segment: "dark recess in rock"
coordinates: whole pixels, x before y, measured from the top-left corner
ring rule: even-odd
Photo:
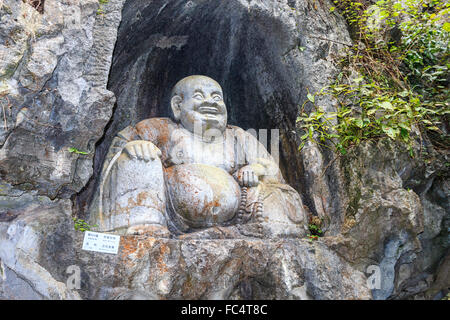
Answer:
[[[268,144],[270,148],[270,129],[280,129],[280,166],[286,181],[303,195],[305,204],[310,204],[303,179],[303,171],[295,128],[299,104],[305,99],[306,87],[311,79],[304,75],[309,60],[325,59],[329,45],[324,46],[318,57],[308,57],[303,60],[285,58],[304,41],[299,32],[300,28],[293,29],[286,21],[258,8],[249,10],[240,0],[195,2],[177,1],[127,1],[122,12],[123,16],[114,53],[108,88],[116,94],[117,102],[113,116],[96,148],[93,177],[88,185],[78,196],[76,202],[80,212],[85,212],[96,187],[106,151],[115,135],[125,127],[150,117],[166,117],[170,115],[169,110],[170,90],[177,81],[186,76],[194,74],[203,74],[216,79],[223,87],[229,115],[229,123],[244,128],[269,129]]]
[[[36,9],[39,13],[43,14],[44,10],[44,8],[45,0],[21,0],[25,3],[27,3],[29,4]]]

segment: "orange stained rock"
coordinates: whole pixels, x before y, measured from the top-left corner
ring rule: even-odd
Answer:
[[[148,249],[152,247],[156,241],[156,239],[152,237],[144,236],[133,236],[123,236],[121,242],[121,246],[120,250],[121,254],[121,260],[126,262],[133,258],[141,259],[143,257],[148,253]]]
[[[170,254],[170,247],[169,247],[165,244],[162,242],[160,242],[160,253],[158,257],[157,265],[158,269],[162,273],[168,272],[169,270],[167,266],[164,261],[164,256],[165,258],[166,254]]]
[[[159,147],[165,145],[169,142],[170,138],[170,134],[169,125],[168,119],[159,118],[157,119],[147,119],[140,122],[136,125],[137,133],[143,138],[147,140],[152,142]]]

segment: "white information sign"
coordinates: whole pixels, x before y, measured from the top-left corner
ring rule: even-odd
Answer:
[[[85,232],[82,250],[94,251],[104,253],[117,254],[118,252],[120,240],[120,236],[116,235],[107,234],[88,231]]]

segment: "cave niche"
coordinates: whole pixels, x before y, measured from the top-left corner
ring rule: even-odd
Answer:
[[[108,89],[114,92],[117,99],[112,118],[105,131],[105,135],[97,145],[94,164],[94,176],[79,198],[77,204],[85,209],[96,186],[106,152],[114,136],[125,127],[150,117],[170,117],[169,105],[170,91],[177,81],[188,75],[201,74],[217,80],[223,88],[228,112],[228,123],[246,129],[280,129],[279,157],[281,170],[286,180],[304,196],[302,180],[302,166],[298,147],[299,143],[295,129],[295,123],[301,103],[306,99],[306,86],[305,65],[311,62],[301,57],[301,46],[305,44],[297,26],[298,17],[291,14],[274,15],[273,9],[250,4],[243,0],[212,1],[144,1],[128,0],[124,6],[109,78]]]

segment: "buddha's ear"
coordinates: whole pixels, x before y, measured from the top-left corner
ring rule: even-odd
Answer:
[[[172,97],[171,102],[171,106],[174,118],[177,122],[180,118],[181,112],[181,106],[182,98],[178,95],[176,95]]]

